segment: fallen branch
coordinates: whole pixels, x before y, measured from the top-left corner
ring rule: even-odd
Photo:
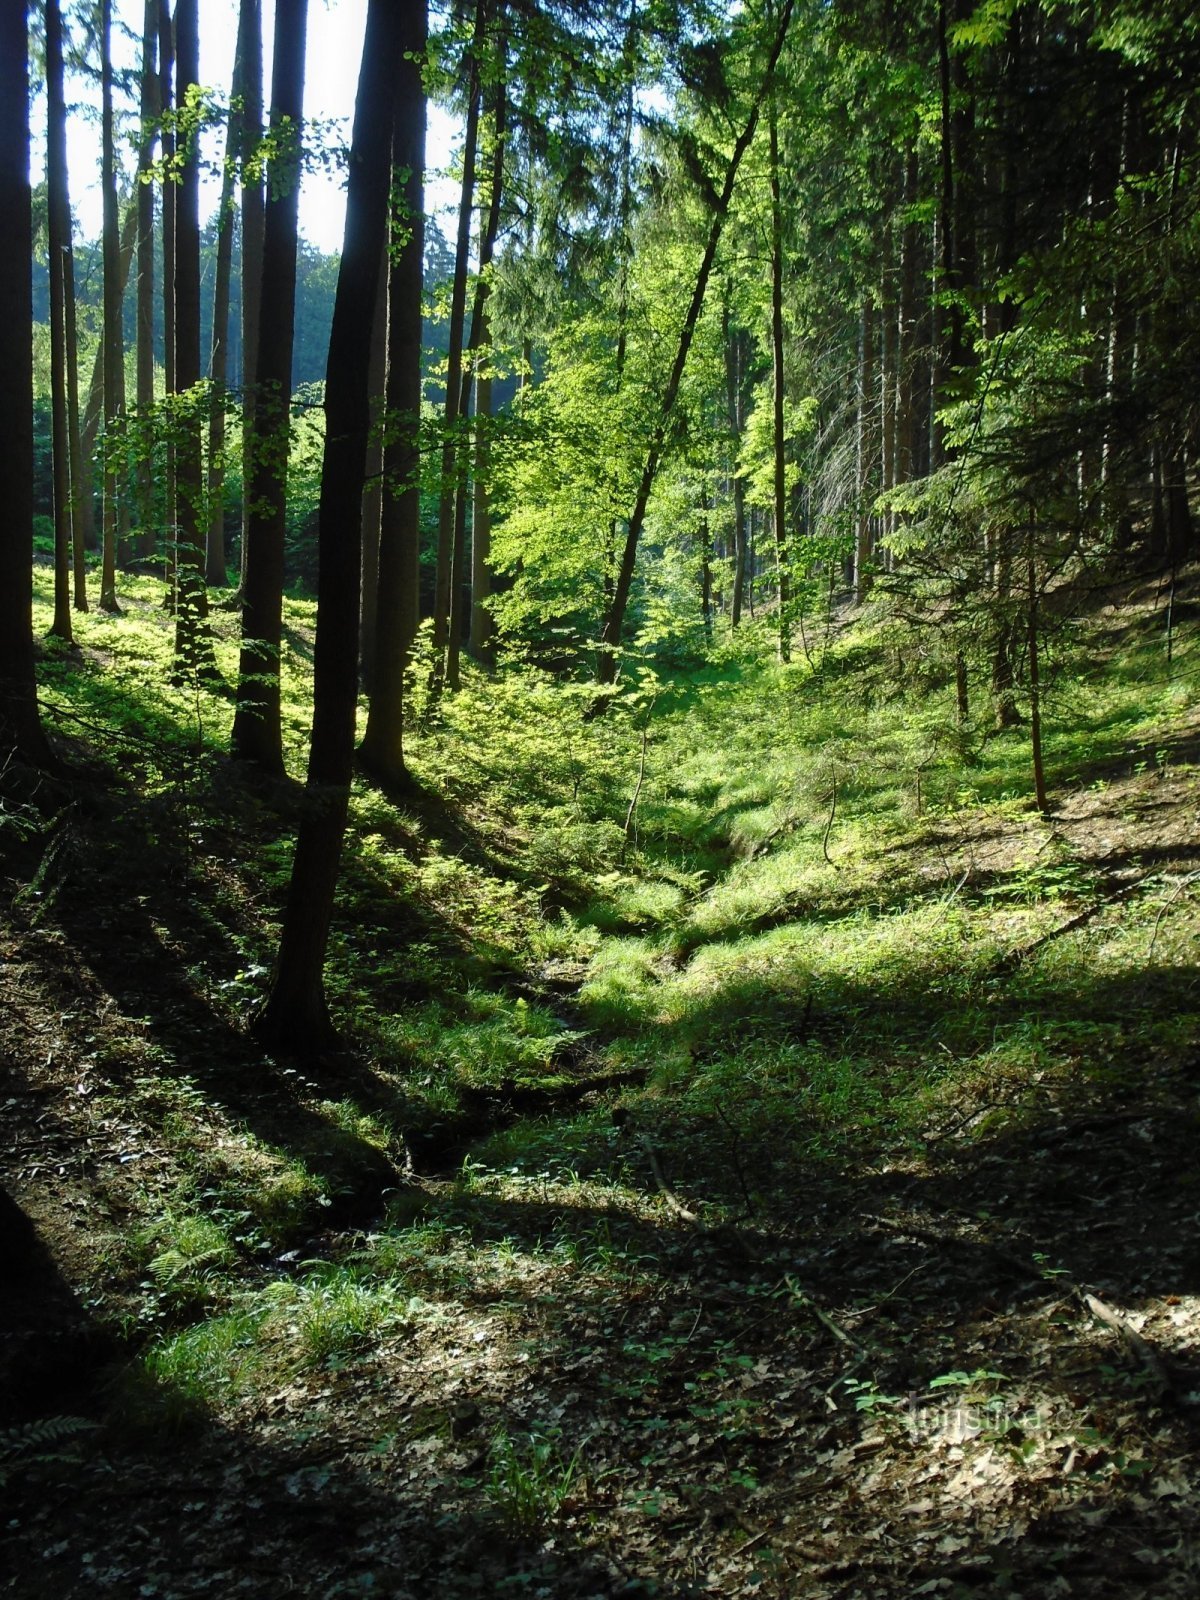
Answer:
[[[1014,971],[1050,942],[1075,930],[1089,922],[1110,906],[1121,902],[1149,883],[1162,876],[1158,873],[1151,873],[1110,893],[1056,927],[1024,946],[1020,947],[1001,958],[998,964],[1000,970],[1007,973]]]
[[[699,1221],[699,1217],[681,1202],[667,1183],[656,1153],[649,1139],[643,1135],[641,1142],[648,1158],[655,1183],[670,1209],[682,1220],[693,1224]]]
[[[1089,1292],[1076,1289],[1082,1302],[1104,1326],[1115,1332],[1138,1358],[1157,1385],[1161,1396],[1175,1393],[1177,1386],[1165,1363],[1154,1348],[1133,1326],[1127,1316],[1114,1310],[1097,1296]]]

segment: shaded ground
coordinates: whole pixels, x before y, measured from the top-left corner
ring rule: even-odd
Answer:
[[[1196,727],[1183,719],[1155,751],[1080,777],[1051,818],[967,808],[923,823],[896,873],[921,891],[1013,908],[1011,958],[981,975],[1001,1019],[1028,1005],[1031,1046],[1019,1065],[959,1074],[914,1138],[876,1125],[798,1144],[797,1121],[750,1115],[736,1096],[699,1111],[641,1069],[605,1065],[597,1038],[562,1053],[542,1088],[502,1084],[463,1102],[441,1151],[419,1160],[412,1063],[359,1053],[305,1068],[262,1058],[240,1026],[255,985],[246,950],[269,946],[269,928],[241,862],[274,824],[243,794],[139,804],[103,791],[63,818],[41,875],[7,881],[0,935],[0,1271],[1,1593],[19,1597],[293,1595],[651,1597],[1186,1596],[1200,1592],[1200,1038],[1167,1048],[1118,1023],[1153,1003],[1183,1018],[1199,1009]],[[822,1050],[870,1003],[928,1016],[931,1061],[957,1001],[886,988],[807,1004],[793,975],[765,973],[754,1003]],[[1075,937],[1120,942],[1128,919],[1138,958],[1112,977],[1007,991],[1004,984]],[[466,935],[355,871],[372,926],[342,936],[464,950]],[[1037,1004],[1078,1027],[1074,1052],[1039,1058]],[[202,1371],[179,1358],[179,1340],[223,1325],[229,1337]],[[546,974],[494,971],[488,981],[536,1001]],[[727,1023],[716,1000],[691,1062],[699,1070]],[[488,1132],[509,1124],[524,1153],[510,1164]],[[330,1331],[312,1320],[335,1287],[344,1321]],[[199,1218],[215,1231],[180,1260],[180,1236]],[[1041,896],[1034,951],[1020,895]],[[686,981],[690,956],[682,947],[661,982]]]

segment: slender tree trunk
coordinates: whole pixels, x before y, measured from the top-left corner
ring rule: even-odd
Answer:
[[[235,169],[242,146],[241,113],[245,52],[244,19],[240,17],[231,86],[231,100],[219,210],[209,371],[211,387],[209,415],[207,521],[205,556],[205,582],[211,587],[224,587],[228,581],[225,541],[225,452],[231,276],[232,272]]]
[[[349,172],[346,226],[329,348],[325,404],[326,425],[319,512],[320,572],[314,666],[314,719],[304,812],[298,836],[279,953],[270,994],[254,1030],[271,1047],[310,1053],[337,1042],[325,1000],[323,972],[352,776],[358,681],[358,634],[361,539],[346,534],[359,525],[369,423],[367,377],[380,254],[387,232],[393,125],[406,9],[387,0],[369,0]]]
[[[259,320],[261,307],[265,194],[259,158],[262,140],[263,102],[262,22],[260,0],[242,0],[239,16],[239,36],[244,39],[244,81],[240,167],[242,222],[241,369],[242,407],[242,481],[240,585],[244,588],[248,551],[248,530],[258,372]]]
[[[859,354],[859,380],[857,400],[856,441],[857,512],[855,525],[854,588],[856,600],[861,604],[870,592],[873,576],[871,569],[873,484],[875,461],[874,405],[875,383],[875,312],[871,297],[864,298],[860,315]]]
[[[120,427],[118,374],[123,368],[123,342],[121,308],[124,285],[120,273],[120,244],[115,151],[111,41],[112,0],[102,0],[101,13],[102,110],[102,191],[104,452],[102,562],[99,605],[102,610],[114,613],[119,611],[116,593],[116,554],[118,477],[115,456],[116,435]]]
[[[895,482],[899,485],[909,483],[916,474],[916,406],[914,396],[917,313],[917,272],[920,243],[919,229],[911,214],[918,197],[918,158],[915,144],[910,143],[905,153],[903,171],[903,200],[905,215],[900,237],[897,373],[894,467]]]
[[[216,672],[207,622],[207,602],[204,578],[202,427],[195,394],[201,375],[199,177],[198,135],[193,135],[183,152],[175,222],[175,378],[184,406],[179,419],[176,452],[177,535],[176,542],[176,672],[209,676]],[[183,105],[192,86],[199,84],[199,27],[198,0],[176,0],[176,40],[179,101]]]
[[[0,524],[0,744],[34,765],[48,767],[54,764],[38,715],[31,616],[34,485],[32,410],[33,374],[31,262],[33,242],[29,172],[28,71],[26,6],[22,3],[0,6],[0,215],[4,220],[4,248],[0,250],[0,396],[0,482],[4,484],[5,514]]]
[[[175,286],[177,185],[171,176],[165,175],[162,185],[162,289],[164,340],[164,391],[169,400],[179,392],[176,369],[176,303]],[[165,170],[175,161],[177,137],[166,120],[175,107],[175,34],[169,0],[160,0],[159,19],[159,57],[160,107],[163,115],[162,154]],[[174,426],[169,424],[164,450],[164,490],[165,536],[164,551],[165,605],[175,606],[175,570],[178,518]]]
[[[769,92],[792,13],[793,0],[784,0],[781,16],[759,94],[733,150],[722,189],[710,220],[709,232],[690,304],[681,330],[674,360],[659,406],[627,532],[614,594],[599,641],[597,680],[602,687],[616,682],[619,650],[626,611],[632,587],[638,545],[650,497],[656,479],[676,401],[741,162],[757,128],[763,96]],[[602,714],[606,701],[594,700],[592,714]]]
[[[1038,587],[1034,535],[1035,523],[1032,511],[1029,518],[1027,541],[1027,615],[1030,694],[1030,725],[1031,753],[1036,805],[1043,814],[1049,813],[1044,767],[1042,739],[1038,611]]]
[[[283,776],[280,674],[290,408],[291,400],[303,85],[304,81],[307,0],[277,0],[271,104],[271,127],[274,146],[264,228],[261,302],[258,333],[256,398],[246,530],[247,555],[243,591],[242,640],[231,754],[275,775]]]
[[[71,477],[73,605],[76,611],[85,612],[89,610],[86,583],[86,529],[88,504],[92,491],[91,475],[84,462],[80,412],[78,352],[73,251],[68,234],[68,242],[62,256],[67,375],[68,419]]]
[[[427,6],[423,1],[405,9],[394,123],[393,162],[396,170],[407,174],[393,227],[404,243],[392,263],[388,281],[388,335],[386,401],[389,430],[384,459],[384,492],[379,540],[375,631],[376,645],[367,723],[359,759],[366,772],[385,786],[397,787],[406,781],[403,745],[405,671],[419,622],[420,479],[420,433],[424,219],[424,183],[426,110],[421,77],[426,48]]]
[[[378,597],[378,567],[383,498],[388,323],[389,248],[385,248],[380,261],[380,285],[377,295],[372,337],[371,362],[368,378],[371,407],[371,426],[361,520],[362,556],[362,577],[360,606],[360,672],[362,685],[370,693],[374,670]]]
[[[459,206],[454,278],[452,287],[443,434],[434,607],[434,647],[443,655],[449,639],[452,602],[452,572],[459,452],[458,427],[462,397],[462,361],[471,218],[474,192],[480,110],[480,67],[486,12],[485,0],[476,0],[474,28],[468,63],[470,79],[463,156],[463,172]]]
[[[701,609],[706,644],[711,645],[713,637],[713,590],[712,567],[712,543],[710,521],[711,502],[706,488],[701,495],[701,518],[699,526],[700,564],[700,587]]]
[[[53,500],[55,539],[54,613],[50,634],[68,644],[73,641],[71,602],[72,508],[66,361],[65,255],[70,243],[71,223],[67,183],[66,113],[63,85],[62,29],[58,0],[45,0],[47,114],[47,179],[51,360]]]
[[[493,259],[503,197],[505,148],[507,135],[506,37],[501,29],[497,44],[488,97],[493,142],[488,209],[480,230],[479,267],[472,312],[468,365],[463,377],[463,392],[459,410],[461,418],[467,415],[472,381],[487,365],[490,346],[490,324],[488,310]],[[467,502],[465,465],[467,454],[465,445],[459,456],[456,517],[451,589],[451,615],[447,646],[446,684],[451,688],[459,687],[459,659],[463,634],[462,613],[468,576],[465,543]],[[477,472],[474,484],[474,504],[487,496],[488,484],[480,481]],[[476,441],[486,429],[486,422],[480,427],[478,403],[476,407]],[[474,591],[472,587],[472,628],[474,624]],[[472,573],[476,565],[472,551]]]
[[[771,302],[773,437],[773,516],[776,552],[779,612],[778,619],[778,651],[780,660],[786,662],[791,658],[790,544],[788,532],[786,477],[785,390],[784,352],[782,210],[779,167],[778,115],[774,84],[768,89],[769,157],[769,175],[771,202]]]
[[[153,411],[155,363],[154,349],[155,227],[154,189],[150,180],[159,99],[157,69],[158,0],[145,0],[141,76],[141,127],[136,204],[137,231],[136,409],[143,428],[136,466],[136,502],[139,530],[135,553],[142,559],[151,559],[155,553],[153,465],[144,428]]]
[[[740,328],[731,337],[728,325],[728,306],[725,313],[726,395],[728,419],[731,435],[731,486],[733,517],[733,577],[730,618],[731,628],[735,629],[740,625],[744,602],[747,564],[747,534],[745,481],[739,469],[738,461],[745,424],[745,389],[748,354],[748,335]]]
[[[480,371],[476,386],[476,427],[473,484],[473,504],[471,562],[471,603],[470,648],[475,659],[489,668],[494,664],[494,627],[491,613],[486,603],[491,593],[490,423],[492,414],[492,380],[489,370]]]

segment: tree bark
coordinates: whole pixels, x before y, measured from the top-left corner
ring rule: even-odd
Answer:
[[[242,485],[240,579],[244,587],[248,548],[248,528],[258,370],[259,323],[261,303],[265,196],[260,161],[262,139],[263,99],[262,24],[260,0],[242,0],[239,17],[239,36],[244,32],[245,63],[240,166],[242,225],[241,367],[242,412]]]
[[[769,155],[769,179],[771,202],[771,293],[773,448],[773,519],[776,553],[778,596],[778,651],[780,660],[787,663],[791,656],[790,575],[790,546],[787,517],[783,297],[782,205],[780,184],[777,98],[773,83],[768,91]]]
[[[424,183],[426,110],[420,74],[426,50],[427,7],[423,1],[405,9],[393,137],[393,165],[407,176],[393,228],[403,242],[391,266],[388,284],[388,354],[386,400],[388,424],[377,575],[375,662],[366,728],[359,760],[366,773],[386,786],[401,786],[407,778],[403,752],[404,676],[419,621],[420,482],[420,430],[424,224]]]
[[[116,554],[118,477],[115,456],[116,435],[120,426],[118,374],[123,365],[123,341],[121,311],[124,285],[120,271],[120,245],[115,152],[111,42],[112,0],[101,0],[102,130],[101,175],[103,223],[102,246],[103,270],[103,384],[104,442],[102,561],[99,607],[111,613],[119,612],[116,594]]]
[[[65,256],[70,243],[71,222],[67,182],[66,116],[63,81],[62,28],[58,0],[46,0],[44,11],[46,46],[47,126],[47,185],[51,354],[53,502],[55,538],[54,583],[54,612],[50,634],[68,644],[73,640],[71,608],[72,506],[66,359]]]
[[[208,586],[224,587],[228,581],[225,541],[225,448],[231,277],[232,271],[235,169],[242,146],[241,111],[245,57],[245,14],[241,13],[232,75],[230,106],[219,209],[209,370],[210,392],[205,580]]]
[[[400,72],[404,9],[389,0],[369,0],[349,169],[346,227],[329,346],[325,400],[325,437],[318,524],[320,557],[317,629],[314,656],[314,717],[304,812],[298,836],[279,953],[270,995],[255,1025],[255,1034],[270,1047],[308,1054],[337,1043],[325,998],[323,971],[352,776],[358,681],[358,635],[361,540],[346,533],[358,527],[369,426],[367,378],[379,260],[387,230],[393,121]]]
[[[271,128],[274,142],[263,238],[262,291],[258,330],[256,398],[250,456],[248,504],[244,514],[246,549],[239,675],[230,753],[277,777],[284,774],[281,717],[280,667],[297,244],[297,230],[307,9],[307,0],[277,0],[271,103]]]
[[[371,407],[371,429],[361,515],[362,573],[360,604],[360,676],[363,687],[370,693],[374,672],[378,602],[378,564],[384,490],[383,477],[384,470],[388,321],[389,242],[381,256],[379,288],[377,292],[368,383]]]
[[[42,768],[54,765],[38,715],[31,612],[34,484],[32,411],[33,389],[32,293],[31,281],[32,227],[29,157],[27,22],[25,4],[0,5],[0,213],[5,223],[0,255],[0,395],[0,480],[5,486],[5,515],[0,525],[0,742],[25,760]]]
[[[165,396],[172,397],[178,393],[176,370],[176,309],[175,284],[177,185],[165,170],[174,160],[177,143],[176,135],[168,125],[168,114],[175,109],[174,83],[176,58],[175,35],[169,0],[159,0],[159,103],[164,120],[162,136],[162,155],[164,166],[162,190],[162,278],[164,385]],[[164,502],[165,521],[164,576],[166,583],[164,603],[171,607],[175,601],[175,565],[177,530],[176,454],[172,431],[169,426],[165,445]]]
[[[207,604],[204,576],[202,429],[195,393],[201,374],[199,179],[198,133],[191,136],[183,153],[175,216],[175,380],[183,401],[176,427],[176,672],[211,677],[215,671],[207,620]],[[178,103],[183,106],[193,85],[199,86],[199,27],[198,0],[176,0],[176,34]]]
[[[454,274],[452,289],[443,430],[434,608],[434,646],[444,654],[450,634],[454,529],[459,454],[458,427],[462,397],[462,361],[471,218],[475,181],[481,92],[480,63],[486,13],[485,0],[476,0],[474,28],[469,54],[469,82]]]
[[[141,76],[141,126],[136,204],[137,222],[136,408],[139,419],[144,422],[153,414],[155,359],[154,351],[155,225],[154,189],[150,179],[159,97],[157,71],[158,0],[145,0]],[[153,557],[155,551],[153,466],[147,440],[144,435],[136,464],[136,499],[139,529],[135,553],[144,560]]]
[[[731,331],[728,300],[723,309],[723,337],[726,372],[726,403],[731,455],[730,473],[733,508],[733,578],[730,619],[733,630],[740,625],[744,600],[746,568],[746,527],[745,482],[737,466],[744,427],[744,392],[747,338],[744,330]]]

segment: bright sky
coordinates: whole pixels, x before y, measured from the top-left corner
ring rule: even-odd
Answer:
[[[305,116],[314,120],[343,119],[344,139],[348,142],[361,55],[367,0],[309,0],[306,64]],[[98,237],[101,226],[99,175],[99,93],[68,79],[67,103],[80,109],[71,119],[68,138],[71,195],[78,233],[87,239]],[[228,99],[237,29],[237,0],[200,0],[200,70],[203,83]],[[306,173],[300,198],[300,227],[307,240],[327,253],[340,251],[344,224],[344,188],[341,174]],[[438,213],[456,203],[454,186],[438,174],[447,166],[456,133],[455,120],[431,104],[427,145],[426,209]],[[118,68],[135,68],[140,61],[143,0],[114,0],[113,58]],[[274,0],[263,0],[264,62],[264,102],[269,106]],[[220,178],[207,176],[202,189],[201,208],[205,217],[217,208]],[[32,159],[34,182],[43,176],[44,141],[35,137]],[[45,99],[37,95],[32,110],[35,135],[45,128]],[[224,137],[220,131],[210,134],[208,156],[218,161],[223,153]],[[127,143],[124,149],[130,171],[134,162]]]

